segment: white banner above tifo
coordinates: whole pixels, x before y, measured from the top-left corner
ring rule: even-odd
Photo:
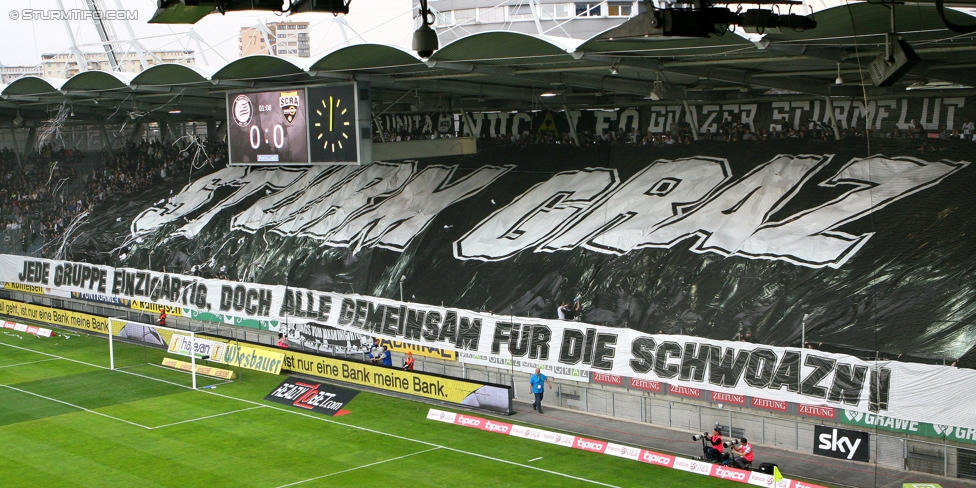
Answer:
[[[517,361],[520,370],[530,369],[533,364],[551,371],[609,374],[668,385],[674,389],[700,390],[809,405],[824,405],[903,419],[952,426],[976,426],[976,412],[971,408],[976,371],[949,367],[888,361],[866,362],[850,356],[810,350],[668,335],[652,335],[633,330],[546,319],[505,316],[348,294],[332,293],[298,288],[234,282],[167,273],[0,255],[0,281],[37,286],[57,292],[91,293],[261,320],[288,320],[295,324],[305,319],[347,331],[436,348],[452,349],[508,369],[512,366],[504,360]]]

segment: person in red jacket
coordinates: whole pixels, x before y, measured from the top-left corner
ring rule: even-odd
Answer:
[[[715,427],[710,437],[706,438],[706,439],[710,445],[706,445],[703,447],[704,455],[704,460],[705,460],[717,463],[721,463],[724,457],[723,450],[723,441],[721,435],[720,427]]]
[[[165,308],[162,308],[160,314],[158,321],[159,326],[166,326],[166,320],[167,316]]]
[[[411,351],[407,351],[404,361],[403,369],[407,371],[414,371],[414,363],[415,361]]]
[[[735,466],[741,469],[747,469],[752,464],[754,457],[753,447],[746,438],[741,438],[740,443],[732,448],[732,459]]]

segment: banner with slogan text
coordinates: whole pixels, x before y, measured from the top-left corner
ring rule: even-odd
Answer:
[[[726,121],[744,126],[754,133],[769,131],[784,131],[832,127],[831,115],[824,100],[806,99],[767,102],[680,104],[660,104],[629,108],[558,111],[494,112],[478,112],[466,114],[470,124],[460,114],[388,115],[377,119],[379,129],[403,130],[409,132],[449,132],[451,128],[444,121],[456,119],[461,133],[490,138],[515,134],[535,136],[543,133],[558,137],[570,131],[570,120],[575,124],[577,132],[599,135],[606,131],[630,133],[633,129],[641,138],[647,133],[659,134],[676,130],[674,125],[686,121],[701,135],[719,135]],[[968,120],[976,120],[976,101],[971,97],[936,97],[878,99],[866,103],[858,99],[832,99],[834,119],[839,129],[867,129],[885,134],[907,131],[914,121],[923,131],[935,133],[943,129],[962,131],[962,125]]]
[[[968,403],[976,371],[949,367],[891,361],[866,362],[855,357],[812,350],[705,339],[678,335],[652,335],[633,330],[548,319],[528,318],[409,303],[350,294],[331,293],[292,287],[246,284],[167,273],[0,255],[0,281],[21,282],[68,292],[94,293],[229,314],[258,320],[307,319],[339,329],[383,339],[544,364],[556,368],[573,368],[665,383],[671,387],[734,394],[802,404],[821,404],[864,413],[880,413],[892,417],[957,427],[976,424],[976,412],[955,407]],[[56,277],[65,274],[64,267],[89,278],[76,283],[57,282]],[[942,399],[933,405],[930,398]]]
[[[300,344],[304,349],[329,354],[349,354],[364,353],[368,351],[373,341],[370,336],[333,327],[312,321],[292,320],[286,320],[278,330],[286,333],[290,342]]]

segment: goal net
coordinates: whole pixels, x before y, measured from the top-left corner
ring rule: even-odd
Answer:
[[[235,372],[211,359],[219,360],[226,343],[198,337],[194,332],[109,317],[109,359],[111,370],[123,370],[193,388],[204,388],[234,380]]]

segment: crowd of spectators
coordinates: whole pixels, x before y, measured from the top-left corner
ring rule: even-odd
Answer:
[[[28,252],[38,244],[57,241],[76,218],[110,197],[140,192],[163,182],[175,175],[186,174],[195,160],[199,162],[204,157],[213,160],[215,164],[226,164],[226,145],[221,141],[190,140],[185,138],[176,143],[145,140],[138,144],[130,143],[112,157],[103,151],[86,152],[66,148],[58,149],[45,145],[27,155],[23,161],[18,162],[16,154],[7,147],[0,151],[0,169],[4,182],[0,190],[0,221],[4,230],[13,231],[19,230],[21,252]],[[41,256],[52,257],[56,246],[41,246]]]
[[[86,181],[86,193],[92,201],[100,202],[112,195],[125,195],[138,192],[164,181],[174,174],[186,174],[191,169],[197,149],[202,149],[208,157],[218,164],[224,164],[226,160],[226,145],[223,141],[184,140],[175,143],[143,140],[140,144],[130,143],[112,158],[108,158],[102,167],[93,167]]]
[[[457,137],[450,133],[442,133],[436,130],[432,132],[429,130],[418,130],[410,131],[403,129],[391,131],[389,130],[373,132],[373,142],[379,143],[388,142],[402,142],[414,140],[426,140],[452,138]]]
[[[47,144],[27,156],[24,166],[20,168],[15,153],[6,146],[0,154],[0,169],[4,182],[0,190],[0,220],[5,230],[22,230],[21,244],[26,248],[35,238],[48,239],[58,236],[63,231],[65,220],[78,213],[79,203],[74,197],[61,190],[71,187],[69,183],[77,176],[75,169],[85,156],[80,152],[65,148],[55,149]]]

